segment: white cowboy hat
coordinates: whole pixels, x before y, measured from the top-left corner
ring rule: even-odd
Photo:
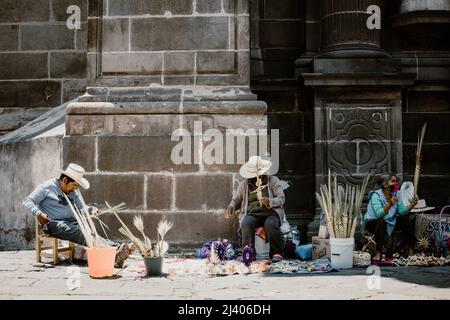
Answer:
[[[272,164],[271,161],[262,159],[260,156],[251,156],[248,161],[241,166],[239,174],[244,178],[247,179],[255,178],[258,175],[264,175],[270,168]]]
[[[85,173],[85,169],[82,167],[76,164],[72,163],[70,163],[67,168],[66,170],[61,170],[61,173],[71,178],[76,182],[82,187],[85,189],[89,189],[90,185],[89,183],[83,176]]]
[[[427,207],[426,203],[424,199],[420,199],[417,204],[414,208],[409,211],[414,212],[422,212],[432,210],[436,208],[434,207]]]

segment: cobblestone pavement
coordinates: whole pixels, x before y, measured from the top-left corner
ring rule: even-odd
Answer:
[[[308,275],[273,275],[263,274],[237,275],[217,277],[208,275],[178,275],[154,278],[143,278],[139,274],[120,269],[115,269],[115,277],[111,279],[90,279],[86,265],[79,265],[80,274],[79,283],[73,279],[74,270],[69,263],[55,266],[35,263],[34,251],[9,251],[0,253],[0,299],[165,299],[259,299],[268,300],[287,299],[430,299],[450,299],[450,267],[381,267],[380,289],[375,288],[377,283],[371,281],[365,269],[354,269],[324,274]],[[136,256],[126,261],[132,264]]]

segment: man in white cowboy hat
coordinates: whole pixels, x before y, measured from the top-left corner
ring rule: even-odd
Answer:
[[[252,156],[240,169],[240,175],[245,179],[241,182],[228,207],[225,212],[225,218],[228,219],[236,210],[240,210],[239,218],[240,228],[242,235],[242,245],[254,245],[255,228],[264,227],[270,244],[270,250],[269,255],[274,262],[282,260],[284,251],[284,245],[280,228],[281,224],[285,219],[285,214],[283,206],[285,201],[284,191],[284,186],[278,178],[267,174],[271,166],[271,162],[258,156]]]
[[[41,184],[28,196],[24,199],[23,204],[28,212],[37,218],[38,222],[42,225],[44,230],[52,237],[73,242],[84,246],[86,243],[85,239],[76,221],[64,195],[65,194],[74,205],[83,210],[92,214],[97,214],[98,208],[87,206],[76,191],[79,186],[87,190],[90,186],[89,182],[83,177],[85,173],[84,168],[74,163],[70,163],[66,170],[61,170],[61,174],[59,179],[51,179]],[[132,248],[129,244],[125,244],[119,245],[113,242],[108,242],[113,246],[118,246],[116,257],[116,267],[122,267],[124,261],[131,252]]]

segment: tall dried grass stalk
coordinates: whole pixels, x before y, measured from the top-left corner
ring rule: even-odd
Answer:
[[[143,221],[141,215],[133,217],[133,223],[134,225],[141,235],[143,240],[142,240],[135,236],[119,216],[114,208],[107,203],[106,203],[109,209],[118,220],[121,226],[118,231],[128,238],[136,247],[139,251],[143,257],[161,257],[167,252],[168,248],[168,244],[164,240],[166,233],[173,227],[173,223],[166,220],[161,220],[158,224],[157,232],[158,236],[158,239],[155,245],[153,245],[149,237],[145,234]]]
[[[361,186],[354,186],[347,183],[344,187],[338,185],[336,173],[331,180],[331,172],[328,173],[328,185],[322,184],[320,187],[320,193],[316,191],[316,198],[327,219],[327,224],[330,235],[333,238],[353,238],[356,231],[357,219],[361,217],[361,207],[370,177],[369,174],[365,177]]]
[[[89,213],[85,212],[81,209],[77,208],[77,206],[72,203],[65,193],[63,194],[74,216],[77,221],[81,231],[85,239],[87,247],[107,247],[109,246],[105,239],[99,236],[94,223]]]
[[[418,188],[421,166],[420,161],[421,163],[422,147],[427,125],[427,123],[425,123],[420,131],[419,130],[418,137],[418,141],[415,158],[416,162],[414,178],[413,182],[414,188],[414,195],[413,200],[417,196],[417,192]]]

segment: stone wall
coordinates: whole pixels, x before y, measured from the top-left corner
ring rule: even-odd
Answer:
[[[289,222],[300,225],[302,242],[307,242],[307,230],[314,214],[314,191],[312,104],[312,94],[308,89],[302,88],[300,83],[295,79],[295,60],[301,55],[304,50],[313,50],[313,43],[317,37],[309,37],[305,40],[305,30],[313,30],[317,33],[317,24],[314,20],[313,13],[318,1],[304,1],[293,0],[273,1],[251,0],[251,88],[268,106],[268,124],[270,129],[280,129],[280,169],[278,176],[283,179],[290,182],[290,187],[286,191],[286,209]]]
[[[450,131],[447,129],[450,123],[450,92],[449,88],[445,86],[441,87],[426,88],[422,85],[417,85],[405,93],[405,102],[403,110],[403,150],[404,172],[405,176],[410,182],[413,179],[415,167],[415,154],[417,143],[417,136],[420,129],[424,123],[427,123],[427,129],[424,141],[421,174],[419,185],[419,196],[426,200],[427,204],[431,206],[440,207],[450,204]]]
[[[49,179],[58,177],[59,171],[61,167],[61,147],[62,135],[40,137],[12,144],[0,145],[0,193],[1,197],[0,206],[0,250],[13,250],[34,248],[35,228],[34,217],[26,213],[22,203],[23,199],[35,189],[39,184]]]
[[[87,13],[87,0],[4,0],[1,5],[0,16],[0,136],[21,126],[37,117],[50,109],[76,97],[84,92],[86,84]],[[69,30],[66,26],[66,20],[69,16],[66,11],[69,5],[78,5],[81,10],[81,30]]]
[[[120,102],[89,102],[83,100],[97,97],[81,97],[79,102],[69,105],[65,136],[63,141],[64,163],[76,162],[85,167],[88,173],[87,178],[91,183],[91,190],[84,192],[86,202],[105,209],[105,200],[114,205],[125,201],[127,209],[119,213],[125,222],[131,222],[135,214],[142,215],[147,233],[156,240],[156,226],[162,216],[174,222],[174,230],[169,233],[167,238],[173,246],[191,247],[200,245],[206,241],[224,237],[236,241],[237,222],[236,217],[230,221],[224,221],[224,210],[229,203],[239,180],[238,173],[240,165],[237,161],[237,141],[231,152],[235,164],[226,164],[225,157],[231,156],[224,152],[221,164],[207,162],[206,151],[209,144],[205,135],[208,129],[213,129],[224,136],[218,151],[226,144],[226,129],[267,129],[266,104],[256,100],[256,96],[243,88],[204,88],[200,91],[193,89],[160,87],[148,89],[111,88],[101,100]],[[184,139],[189,145],[189,163],[176,163],[172,157],[172,151],[182,140],[171,137],[176,129],[186,130]],[[101,219],[110,226],[110,238],[124,240],[123,236],[118,232],[119,224],[114,215],[106,214]],[[140,102],[124,102],[135,99]],[[150,97],[157,97],[153,102]]]
[[[385,34],[383,46],[395,57],[401,59],[402,71],[415,74],[414,85],[410,86],[403,91],[402,108],[403,172],[406,179],[412,180],[415,167],[415,154],[418,132],[424,123],[427,122],[427,131],[424,141],[421,177],[419,188],[419,196],[425,199],[428,205],[438,207],[450,204],[450,160],[449,156],[450,136],[446,128],[450,122],[450,13],[448,1],[426,1],[405,0],[387,4],[387,14],[393,18],[392,24],[384,26]]]
[[[224,221],[223,213],[232,196],[240,163],[230,164],[206,163],[202,157],[208,146],[203,135],[195,131],[195,122],[199,123],[201,130],[213,129],[222,134],[224,143],[226,129],[267,129],[266,104],[258,99],[249,89],[249,2],[242,0],[142,1],[109,0],[105,1],[93,1],[88,13],[88,91],[68,108],[65,137],[63,145],[64,163],[77,162],[86,167],[93,188],[84,196],[88,202],[104,207],[106,201],[113,203],[126,202],[129,209],[120,213],[129,222],[135,214],[142,214],[148,233],[156,239],[156,224],[163,216],[174,222],[174,230],[167,236],[172,245],[194,246],[222,236],[236,241],[237,221]],[[190,132],[192,155],[199,155],[199,161],[181,164],[173,162],[171,154],[178,141],[171,138],[177,128]],[[105,215],[104,220],[110,225],[112,238],[124,239],[118,231],[118,221],[111,215]],[[231,154],[236,158],[237,151],[233,149]]]
[[[280,130],[280,177],[291,182],[286,204],[289,221],[301,225],[303,242],[318,229],[314,192],[328,165],[352,176],[355,170],[342,168],[356,153],[337,152],[337,158],[321,146],[327,140],[329,149],[339,139],[332,135],[340,130],[336,125],[343,117],[360,129],[341,139],[351,146],[368,132],[357,125],[369,116],[376,122],[381,115],[370,110],[381,106],[387,113],[389,121],[384,133],[370,129],[387,145],[395,144],[387,153],[388,161],[376,167],[377,174],[392,169],[407,179],[412,179],[417,132],[425,121],[429,124],[425,141],[420,196],[433,206],[449,204],[450,162],[446,152],[450,147],[450,136],[444,131],[450,121],[449,54],[450,20],[448,10],[403,10],[405,4],[422,1],[376,0],[382,7],[382,29],[373,36],[363,26],[358,30],[351,29],[359,40],[346,47],[345,43],[328,38],[323,43],[321,0],[108,0],[74,1],[53,0],[17,1],[4,0],[0,15],[0,133],[8,131],[73,97],[83,93],[87,81],[88,91],[69,110],[63,144],[64,163],[78,162],[87,168],[89,178],[94,186],[85,196],[89,202],[102,206],[104,201],[127,202],[129,207],[123,214],[128,221],[134,213],[142,213],[152,235],[156,221],[165,216],[176,220],[175,231],[170,235],[172,243],[194,245],[221,235],[233,236],[236,226],[222,221],[222,209],[228,202],[237,177],[237,166],[209,165],[174,165],[168,157],[174,143],[169,136],[177,127],[192,131],[194,121],[203,121],[203,131],[212,128],[271,128]],[[81,30],[70,31],[65,28],[65,8],[70,4],[80,4],[83,13]],[[345,9],[339,14],[345,24],[347,13],[357,22],[369,1],[337,0],[350,8],[361,6],[354,14]],[[114,228],[113,237],[121,238],[111,216],[104,216]],[[344,29],[330,28],[339,32],[337,40],[349,38]],[[344,111],[330,119],[329,110]],[[14,145],[1,149],[7,157]],[[201,154],[202,144],[192,153]]]
[[[196,0],[170,1],[156,0],[150,1],[104,0],[106,1],[91,1],[96,8],[89,11],[90,22],[89,63],[89,80],[91,85],[125,86],[145,86],[150,84],[171,85],[245,85],[249,82],[248,68],[249,60],[249,10],[248,1],[240,0]],[[118,82],[117,75],[123,75]]]

